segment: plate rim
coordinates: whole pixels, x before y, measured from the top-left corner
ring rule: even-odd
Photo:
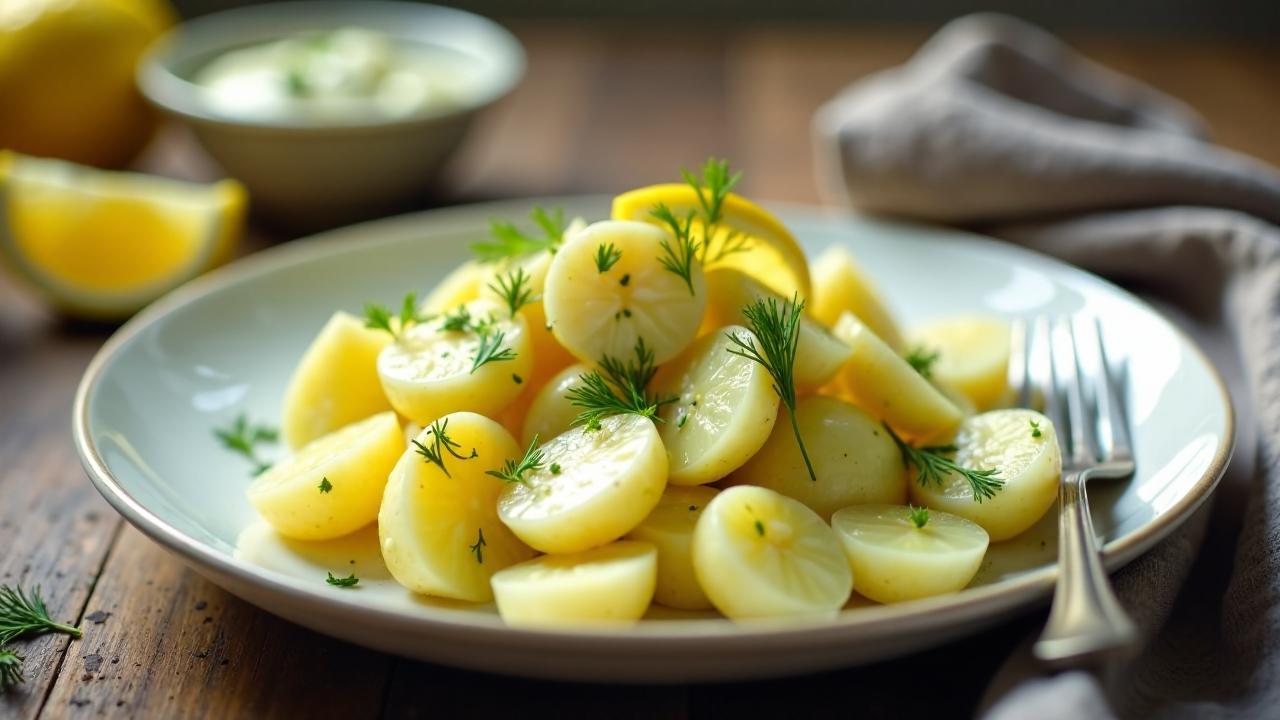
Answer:
[[[230,285],[313,257],[341,251],[372,226],[415,226],[426,218],[445,228],[450,217],[469,218],[498,213],[514,205],[605,203],[610,195],[584,194],[497,200],[430,209],[340,227],[260,250],[184,283],[143,309],[117,329],[94,355],[78,384],[72,408],[72,440],[88,478],[105,500],[135,528],[188,563],[304,605],[319,604],[336,611],[356,613],[378,623],[414,623],[416,631],[480,633],[492,643],[554,642],[584,650],[597,650],[625,641],[633,651],[678,645],[722,649],[768,641],[807,646],[832,646],[872,629],[878,635],[905,625],[918,631],[991,616],[1003,609],[1023,607],[1047,600],[1058,573],[1057,562],[1005,581],[940,596],[891,605],[876,605],[817,621],[707,622],[696,628],[687,620],[650,619],[630,628],[531,629],[506,627],[495,615],[491,618],[466,611],[437,608],[429,616],[359,603],[358,598],[331,597],[292,585],[284,573],[252,565],[220,551],[171,525],[132,496],[111,473],[90,434],[89,402],[107,367],[130,341],[174,311]],[[1169,509],[1129,535],[1108,541],[1102,548],[1105,563],[1111,572],[1131,561],[1171,534],[1210,497],[1225,472],[1236,445],[1236,409],[1218,368],[1186,332],[1163,316],[1147,302],[1109,280],[1052,256],[995,238],[950,227],[850,212],[844,208],[800,203],[766,202],[768,208],[832,220],[868,220],[903,227],[932,230],[1031,254],[1102,285],[1155,314],[1207,368],[1225,412],[1225,431],[1205,472]]]

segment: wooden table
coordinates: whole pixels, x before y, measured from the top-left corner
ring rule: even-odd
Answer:
[[[1034,612],[985,635],[907,659],[807,678],[722,686],[625,688],[544,683],[470,673],[400,659],[341,643],[274,618],[205,581],[122,521],[88,484],[72,448],[69,433],[71,399],[80,374],[111,329],[61,322],[0,275],[0,582],[42,586],[55,616],[83,623],[84,637],[46,636],[22,644],[28,682],[0,700],[0,717],[72,716],[195,717],[397,717],[517,714],[605,717],[747,716],[857,707],[862,717],[894,717],[927,711],[969,716],[984,689],[954,667],[993,668],[1042,617]],[[858,28],[739,29],[720,35],[655,33],[652,28],[558,24],[523,24],[515,28],[529,49],[530,71],[521,89],[482,120],[454,165],[444,202],[512,196],[609,191],[671,178],[679,165],[694,166],[710,154],[725,156],[746,173],[744,192],[768,199],[817,202],[807,129],[812,110],[846,82],[907,59],[926,33]],[[1223,42],[1084,37],[1076,44],[1101,61],[1177,95],[1202,111],[1222,143],[1280,165],[1280,50]],[[144,164],[180,175],[200,176],[210,172],[205,159],[179,134],[153,148]],[[932,692],[901,694],[894,679],[929,678]]]

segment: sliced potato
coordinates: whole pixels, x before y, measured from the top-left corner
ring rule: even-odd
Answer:
[[[1004,399],[1008,385],[1007,378],[1011,346],[1011,333],[1009,321],[1000,318],[976,316],[960,316],[938,320],[913,329],[911,346],[939,354],[929,370],[936,381],[959,391],[979,410],[985,411],[995,407]]]
[[[391,409],[378,379],[377,366],[378,354],[391,342],[388,333],[366,328],[363,321],[340,310],[331,317],[303,355],[289,382],[284,399],[282,434],[290,448],[297,449],[322,436],[356,421]]]
[[[688,487],[668,486],[659,503],[644,521],[627,535],[627,539],[649,542],[656,548],[658,555],[657,583],[654,595],[655,601],[668,607],[691,610],[708,609],[713,607],[698,583],[692,561],[692,538],[698,519],[708,503],[719,491],[709,487]]]
[[[675,243],[663,229],[649,223],[629,221],[603,221],[592,224],[569,238],[557,252],[547,272],[544,301],[546,315],[556,339],[580,360],[593,365],[606,356],[628,358],[642,336],[659,364],[682,351],[695,338],[707,299],[702,268],[693,259],[690,284],[661,264],[664,243]],[[621,253],[609,268],[601,273],[596,261],[597,252],[611,247]]]
[[[496,341],[501,333],[500,349],[514,352],[513,359],[492,361],[475,368],[475,362],[481,349],[482,336],[473,327],[458,331],[445,329],[446,319],[440,318],[410,328],[380,353],[377,366],[383,389],[394,408],[401,414],[422,425],[453,412],[470,411],[495,417],[519,395],[532,366],[532,345],[522,316],[510,317],[507,307],[485,300],[477,300],[462,306],[475,321],[487,320],[491,322],[490,340]]]
[[[550,627],[631,624],[640,619],[648,608],[654,593],[658,554],[652,545],[643,542],[621,541],[577,553],[560,555],[545,555],[507,568],[493,575],[492,586],[499,614],[508,625],[522,627]]]
[[[551,553],[575,553],[616,540],[635,528],[658,503],[667,481],[667,456],[652,420],[634,415],[617,415],[604,419],[596,431],[580,426],[558,436],[543,445],[543,465],[524,476],[524,482],[509,483],[497,504],[500,518],[522,540],[538,550]]]
[[[731,333],[752,343],[757,342],[750,330],[737,326],[728,326],[699,339],[680,356],[661,368],[650,385],[660,397],[674,396],[678,400],[663,407],[659,416],[665,421],[658,426],[669,457],[669,483],[680,485],[694,485],[712,482],[727,475],[747,461],[764,445],[773,427],[779,402],[769,375],[760,364],[729,352],[735,346],[727,335]]]
[[[797,402],[797,422],[817,479],[810,478],[792,428],[789,413],[783,408],[768,440],[758,453],[727,479],[729,484],[767,487],[800,501],[824,518],[829,518],[833,512],[848,505],[873,503],[890,504],[906,502],[907,490],[901,453],[885,428],[862,409],[835,398],[811,395]]]
[[[993,543],[1012,538],[1034,525],[1055,503],[1061,476],[1061,456],[1055,428],[1049,419],[1034,411],[1021,409],[991,411],[966,419],[956,435],[954,442],[958,448],[954,459],[961,467],[979,470],[999,468],[998,477],[1005,485],[992,497],[979,502],[974,499],[968,481],[956,474],[948,474],[940,485],[911,483],[911,494],[915,502],[969,519],[986,529]]]
[[[743,485],[722,491],[707,505],[697,523],[693,539],[693,564],[699,583],[716,609],[733,619],[779,616],[834,616],[849,598],[853,582],[851,570],[838,537],[816,513],[797,501],[765,488]]]
[[[967,586],[979,569],[989,543],[988,533],[979,525],[958,516],[939,511],[893,505],[860,505],[839,510],[832,517],[832,526],[842,541],[855,578],[855,591],[867,598],[884,603],[898,602],[958,591]],[[913,519],[913,515],[925,522],[919,527]]]
[[[810,263],[813,286],[809,310],[814,317],[828,327],[834,327],[844,312],[851,312],[896,351],[902,352],[904,345],[897,324],[870,278],[846,248],[833,244]]]
[[[815,390],[832,379],[849,359],[853,351],[819,323],[806,316],[801,316],[798,343],[793,374],[798,393],[805,394]],[[707,272],[707,286],[710,299],[705,324],[709,326],[746,325],[748,321],[741,311],[744,307],[762,298],[782,299],[749,276],[735,269],[720,267]]]
[[[841,316],[834,329],[834,334],[852,348],[852,356],[841,372],[841,381],[845,391],[854,402],[873,415],[886,422],[904,437],[927,439],[950,433],[958,426],[962,418],[960,410],[922,376],[904,359],[896,353],[850,312]]]
[[[361,528],[375,519],[389,473],[404,449],[401,431],[394,413],[387,411],[354,423],[312,441],[256,478],[247,490],[247,497],[262,517],[281,535],[299,540],[322,540],[336,538]]]
[[[421,446],[433,451],[440,463],[430,460],[416,445],[403,452],[390,476],[378,515],[380,544],[384,560],[394,579],[413,592],[476,602],[491,600],[490,576],[501,569],[535,555],[497,519],[496,504],[505,482],[485,473],[500,468],[504,460],[521,452],[511,435],[495,421],[467,411],[442,417],[414,438]],[[457,446],[445,446],[445,437]]]

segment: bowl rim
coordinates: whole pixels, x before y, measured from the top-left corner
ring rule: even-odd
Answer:
[[[123,347],[171,312],[231,285],[314,257],[343,252],[368,225],[415,224],[428,216],[445,224],[453,218],[469,219],[511,205],[510,199],[429,210],[342,227],[261,251],[192,280],[150,305],[119,328],[93,357],[78,386],[72,412],[73,442],[90,481],[116,511],[143,533],[198,568],[251,585],[294,603],[360,612],[369,622],[401,624],[408,618],[441,632],[466,632],[476,641],[525,643],[555,641],[583,650],[624,641],[640,652],[670,643],[707,642],[743,648],[768,637],[787,644],[820,645],[840,644],[861,631],[911,626],[938,628],[994,616],[996,612],[1047,598],[1058,577],[1057,562],[995,584],[966,589],[961,593],[863,609],[822,622],[750,623],[692,627],[683,621],[656,619],[624,630],[582,629],[551,630],[507,627],[499,619],[439,607],[429,616],[409,616],[398,610],[368,605],[343,597],[321,598],[290,583],[284,573],[245,564],[176,528],[139,501],[114,477],[92,437],[89,404],[105,371]],[[1106,568],[1113,571],[1143,554],[1178,528],[1213,494],[1233,454],[1237,441],[1234,403],[1216,365],[1181,327],[1157,314],[1158,318],[1207,369],[1224,411],[1223,434],[1205,471],[1176,502],[1141,528],[1122,537],[1109,539],[1101,549]],[[1106,287],[1147,308],[1150,304],[1109,281],[1057,258],[1050,258],[1070,273]],[[768,203],[779,211],[830,215],[833,208],[795,203]],[[521,199],[517,202],[563,203],[608,197],[578,194],[566,197]],[[990,237],[947,227],[947,232],[981,243],[1009,245]],[[942,226],[888,219],[892,223],[937,228]],[[869,217],[835,209],[835,217]],[[1021,252],[1048,258],[1035,250],[1015,245]]]
[[[287,2],[274,2],[231,8],[186,20],[168,29],[145,50],[135,69],[135,82],[142,96],[156,108],[196,123],[231,126],[241,129],[270,133],[317,133],[377,131],[409,127],[468,115],[494,103],[511,92],[524,77],[527,67],[527,57],[522,44],[509,30],[490,18],[460,9],[427,3],[392,0],[362,0],[358,3],[341,0],[299,0]],[[384,14],[405,13],[453,18],[457,22],[469,23],[488,36],[489,55],[499,61],[497,79],[458,105],[436,108],[422,108],[404,116],[392,117],[370,116],[309,119],[299,114],[276,119],[246,117],[220,110],[201,95],[200,86],[174,71],[173,62],[189,57],[181,52],[184,36],[225,33],[227,25],[248,23],[254,16],[277,17],[287,13],[304,17],[349,10],[358,5],[362,10],[377,9]],[[235,43],[218,44],[215,53],[243,46]],[[285,35],[269,34],[253,42],[269,42]],[[316,24],[323,28],[327,23],[321,20]],[[360,24],[353,20],[342,25]]]

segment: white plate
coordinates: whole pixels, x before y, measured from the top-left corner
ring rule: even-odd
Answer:
[[[548,678],[635,682],[722,680],[801,673],[895,656],[972,632],[1048,597],[1055,575],[1054,514],[1017,540],[993,546],[973,587],[956,594],[891,606],[855,602],[832,622],[739,624],[703,615],[657,611],[631,631],[539,632],[506,628],[490,607],[417,598],[395,586],[382,566],[372,530],[322,547],[282,542],[258,524],[243,492],[249,481],[246,462],[219,447],[211,432],[240,413],[272,423],[279,417],[283,388],[303,349],[335,308],[358,312],[365,301],[395,302],[405,290],[425,291],[467,256],[466,244],[484,236],[490,217],[523,218],[531,201],[441,210],[360,225],[269,250],[190,283],[149,308],[121,329],[91,363],[79,389],[74,416],[75,440],[90,478],[110,503],[136,526],[232,593],[291,621],[359,644],[456,666]],[[864,261],[905,323],[966,311],[1014,315],[1085,312],[1100,316],[1113,357],[1128,364],[1138,474],[1130,481],[1092,488],[1094,517],[1112,569],[1128,562],[1168,534],[1208,497],[1226,465],[1234,438],[1230,402],[1214,369],[1187,339],[1138,299],[1100,279],[1051,259],[999,242],[938,228],[882,223],[797,207],[777,208],[810,254],[830,244],[844,244]],[[575,198],[561,202],[571,214],[605,217],[605,198]],[[331,588],[323,581],[327,571],[361,575],[358,589]]]

